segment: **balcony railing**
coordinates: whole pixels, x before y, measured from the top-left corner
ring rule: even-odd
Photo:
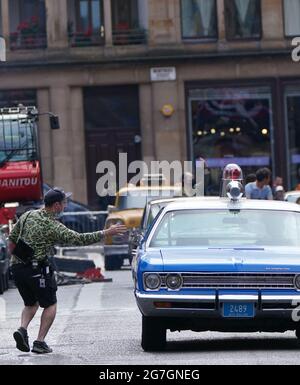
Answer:
[[[69,45],[72,47],[79,47],[94,46],[105,45],[104,32],[101,31],[100,33],[94,33],[88,34],[85,32],[81,32],[69,33]]]
[[[10,49],[12,50],[33,49],[43,49],[47,48],[47,34],[45,33],[38,33],[28,34],[24,35],[19,32],[15,32],[10,34]]]
[[[133,29],[119,29],[119,28],[113,30],[113,44],[116,45],[133,45],[146,44],[148,39],[147,32],[147,30],[139,28]]]

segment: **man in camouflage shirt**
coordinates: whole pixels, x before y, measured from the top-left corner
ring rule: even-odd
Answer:
[[[57,302],[56,294],[57,288],[55,278],[47,257],[50,253],[53,246],[58,244],[63,245],[83,246],[99,242],[106,236],[122,234],[127,230],[125,226],[119,225],[115,225],[106,230],[92,233],[80,234],[65,227],[63,224],[56,220],[56,216],[64,210],[69,195],[62,190],[56,188],[48,191],[45,197],[45,208],[40,210],[30,212],[23,215],[15,226],[10,235],[10,245],[12,252],[12,270],[16,285],[24,302],[25,307],[22,313],[21,322],[21,326],[13,335],[18,349],[26,352],[30,351],[27,332],[28,325],[34,317],[39,307],[44,308],[41,318],[41,324],[37,340],[33,344],[32,352],[41,354],[46,353],[51,353],[52,351],[46,343],[45,338],[56,316]],[[25,264],[13,255],[13,250],[20,237],[24,241],[33,249],[34,253],[31,263]]]

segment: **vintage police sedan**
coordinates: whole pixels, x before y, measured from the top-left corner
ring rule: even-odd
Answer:
[[[172,203],[163,209],[152,224],[140,245],[133,263],[133,274],[135,285],[135,294],[138,306],[142,314],[142,346],[145,351],[162,350],[166,344],[166,330],[177,331],[182,330],[236,332],[284,332],[290,330],[296,330],[297,337],[300,338],[300,326],[297,308],[300,303],[300,209],[298,205],[285,202],[247,200],[240,196],[237,185],[232,188],[233,196],[214,200],[196,199]]]

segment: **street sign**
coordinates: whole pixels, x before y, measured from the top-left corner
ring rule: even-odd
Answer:
[[[6,61],[6,43],[4,38],[0,37],[0,61],[6,62],[4,61]]]
[[[176,68],[174,67],[157,67],[155,68],[151,68],[151,81],[155,82],[166,81],[175,81],[176,79]]]

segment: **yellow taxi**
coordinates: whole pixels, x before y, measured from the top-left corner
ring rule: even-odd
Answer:
[[[127,233],[121,236],[106,237],[104,244],[105,268],[107,270],[116,270],[121,268],[125,259],[128,259],[130,264],[132,259],[130,241],[132,233],[140,226],[145,206],[149,201],[161,198],[169,198],[181,195],[181,187],[171,186],[160,185],[156,186],[129,186],[121,189],[116,195],[115,205],[108,208],[109,212],[105,225],[105,229],[106,229],[115,224],[124,224],[128,229]]]

